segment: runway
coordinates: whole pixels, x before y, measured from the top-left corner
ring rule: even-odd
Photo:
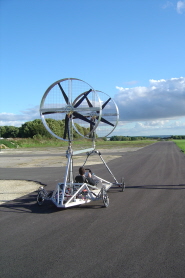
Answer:
[[[108,165],[119,182],[124,175],[127,189],[121,193],[119,188],[111,188],[109,192],[110,204],[108,208],[103,208],[101,201],[88,203],[90,204],[63,210],[57,209],[50,201],[45,202],[42,207],[38,207],[35,201],[36,197],[35,192],[0,206],[0,276],[4,278],[44,278],[54,277],[59,278],[145,278],[173,278],[184,277],[185,267],[184,261],[185,255],[185,156],[173,142],[162,141],[133,152],[118,153],[121,157],[108,162]],[[0,179],[18,179],[33,180],[47,185],[48,190],[52,190],[56,183],[61,180],[65,172],[65,167],[47,167],[43,168],[0,168]],[[93,172],[102,177],[108,179],[107,172],[103,165],[92,165]]]

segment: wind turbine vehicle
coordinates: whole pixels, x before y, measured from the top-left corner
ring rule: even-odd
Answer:
[[[110,187],[117,185],[123,191],[125,187],[125,183],[123,177],[120,183],[118,182],[113,174],[104,160],[101,154],[95,147],[95,142],[96,136],[101,137],[106,137],[116,128],[119,118],[119,113],[117,105],[111,97],[100,91],[95,90],[87,83],[79,79],[73,78],[67,78],[56,81],[47,89],[42,98],[40,106],[40,115],[45,128],[54,136],[60,140],[68,141],[68,148],[66,152],[67,163],[66,170],[63,182],[57,184],[55,189],[50,193],[42,186],[38,189],[37,202],[41,206],[45,199],[50,200],[59,208],[66,208],[83,204],[93,201],[102,200],[105,207],[108,207],[109,203],[109,198],[107,192]],[[94,174],[92,176],[96,183],[95,187],[85,181],[77,182],[74,177],[73,164],[73,156],[81,154],[85,152],[87,156],[82,166],[84,167],[88,159],[91,155],[98,155],[105,167],[115,182],[110,182]],[[73,136],[75,132],[85,138],[92,140],[92,148],[75,151],[72,148]],[[59,127],[58,129],[47,121],[48,118],[59,121]],[[87,170],[91,172],[91,168]]]

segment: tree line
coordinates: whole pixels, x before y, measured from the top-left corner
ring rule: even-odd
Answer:
[[[54,137],[47,131],[42,122],[39,118],[35,120],[26,122],[20,127],[10,126],[0,126],[0,137],[7,138],[36,138],[34,137],[41,138],[46,138],[50,139]],[[45,119],[49,127],[54,133],[63,138],[65,124],[65,120],[63,120]],[[82,127],[75,123],[76,126],[79,132],[83,135],[87,135],[89,132],[89,128],[86,128]],[[80,138],[80,136],[74,129],[73,131],[73,135],[74,139],[76,139]]]
[[[185,135],[174,135],[176,136],[172,136],[172,139],[185,139]]]
[[[142,140],[146,140],[147,138],[146,137],[142,137],[138,136],[140,137],[132,136],[134,137],[128,136],[112,136],[111,138],[110,136],[110,141],[131,141]]]
[[[140,136],[136,137],[138,136],[114,136],[110,137],[110,141],[134,141],[139,140],[154,139],[175,139],[173,140],[178,139],[185,139],[185,135],[173,135],[168,137],[168,136],[163,138],[163,136],[159,137],[155,136],[151,137],[153,136],[146,137]]]

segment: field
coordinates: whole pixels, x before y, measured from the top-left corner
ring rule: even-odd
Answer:
[[[185,152],[185,140],[173,140],[180,149],[184,152]]]

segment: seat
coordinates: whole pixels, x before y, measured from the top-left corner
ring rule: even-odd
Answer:
[[[85,182],[85,178],[83,176],[79,175],[75,177],[76,184],[77,183],[84,183]]]

